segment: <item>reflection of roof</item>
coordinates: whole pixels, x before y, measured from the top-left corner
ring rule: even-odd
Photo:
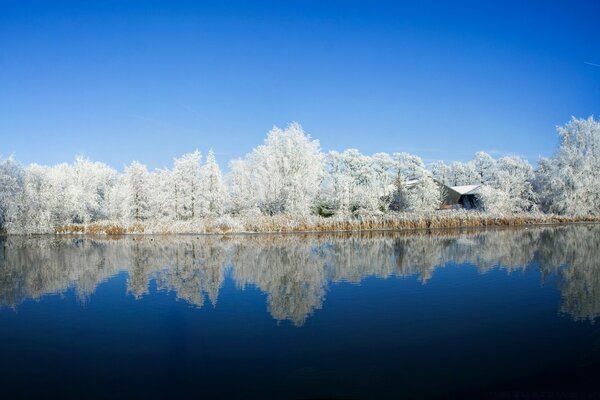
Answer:
[[[481,185],[465,185],[461,186],[454,186],[450,188],[462,195],[467,194],[474,194],[478,193],[478,189],[479,189]]]

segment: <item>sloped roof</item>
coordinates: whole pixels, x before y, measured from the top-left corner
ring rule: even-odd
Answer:
[[[404,182],[404,186],[407,187],[411,187],[420,182],[420,179],[411,179],[413,180],[408,180]]]
[[[454,186],[450,188],[462,195],[467,194],[474,194],[478,193],[478,189],[482,186],[480,185],[465,185],[461,186]]]

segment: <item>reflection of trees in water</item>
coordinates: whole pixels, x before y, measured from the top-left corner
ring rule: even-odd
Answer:
[[[598,250],[600,246],[600,227],[592,225],[586,225],[565,229],[558,229],[553,232],[545,232],[541,237],[538,253],[538,259],[542,270],[546,275],[557,271],[560,277],[559,286],[562,297],[561,311],[570,315],[576,320],[589,320],[593,322],[600,314],[600,262]]]
[[[273,235],[245,235],[227,237],[203,236],[142,236],[117,239],[54,237],[14,237],[0,238],[0,305],[14,307],[27,298],[38,298],[47,293],[61,293],[73,287],[79,299],[85,301],[101,282],[122,271],[128,271],[127,291],[138,298],[148,294],[150,280],[155,280],[158,289],[175,293],[177,298],[201,308],[207,297],[214,306],[225,277],[226,267],[231,263],[231,275],[238,287],[254,286],[267,294],[268,309],[276,320],[289,320],[297,325],[303,324],[307,317],[322,306],[329,282],[359,282],[367,276],[382,278],[416,276],[425,283],[430,279],[436,269],[449,263],[472,264],[483,274],[496,266],[511,271],[532,266],[540,269],[543,281],[555,275],[562,294],[561,310],[576,319],[594,320],[600,313],[600,264],[596,257],[600,241],[600,226],[594,225],[565,226],[524,229],[507,229],[473,232],[407,233],[374,232],[359,234]]]
[[[242,288],[248,285],[254,285],[267,294],[269,311],[276,320],[291,320],[294,324],[301,325],[309,314],[321,307],[325,293],[326,279],[322,256],[317,250],[313,241],[292,236],[261,236],[245,238],[236,242],[232,256],[233,276],[238,286]]]
[[[171,260],[165,260],[164,268],[160,269],[157,275],[157,287],[162,290],[174,291],[178,298],[186,301],[198,307],[203,307],[205,293],[212,304],[216,305],[220,288],[224,280],[224,272],[227,260],[227,246],[211,237],[207,237],[201,241],[185,240],[177,241],[171,248],[168,244],[164,245],[163,254],[171,254]]]
[[[45,294],[62,292],[74,282],[78,297],[82,300],[87,299],[95,290],[98,284],[115,274],[117,270],[107,265],[105,261],[108,249],[113,247],[109,241],[101,241],[77,239],[71,239],[67,241],[63,239],[50,237],[12,237],[7,239],[0,239],[0,304],[14,307],[26,298],[38,298]]]

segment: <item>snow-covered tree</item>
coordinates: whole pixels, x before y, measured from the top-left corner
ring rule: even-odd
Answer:
[[[306,134],[298,123],[291,123],[285,130],[275,127],[269,132],[264,144],[259,146],[250,153],[242,166],[249,168],[253,186],[256,203],[261,210],[267,214],[290,213],[302,215],[309,213],[314,202],[323,174],[323,157],[318,140],[314,140]]]
[[[415,183],[406,189],[406,211],[417,212],[432,211],[439,208],[442,200],[441,192],[439,186],[427,172],[423,169],[415,179]]]
[[[484,211],[496,214],[507,214],[513,212],[512,201],[508,192],[504,190],[494,188],[490,186],[482,186],[479,190],[477,196],[481,210]]]
[[[474,165],[471,163],[453,162],[450,167],[449,182],[450,186],[471,185],[479,182],[479,176],[476,171]]]
[[[497,161],[489,181],[486,183],[490,186],[507,194],[509,199],[508,206],[512,212],[526,211],[530,211],[535,208],[536,200],[536,196],[533,189],[534,171],[532,166],[525,160],[516,156],[506,156]]]
[[[108,215],[107,204],[110,187],[114,184],[117,175],[116,171],[105,164],[98,162],[94,162],[82,157],[77,157],[72,167],[66,169],[59,167],[65,175],[63,178],[69,179],[69,184],[67,188],[67,200],[71,207],[73,222],[77,222],[88,223],[94,221],[106,219]]]
[[[55,197],[58,191],[53,190],[51,181],[49,177],[52,168],[35,164],[31,164],[26,168],[22,195],[18,198],[19,219],[15,229],[16,233],[51,233],[57,222],[53,212],[55,204],[59,203]]]
[[[439,182],[449,186],[451,185],[450,179],[451,171],[451,167],[440,160],[441,161],[436,161],[429,165],[429,169],[433,178]]]
[[[426,170],[424,163],[420,157],[406,153],[394,153],[395,169],[395,189],[391,206],[392,209],[398,211],[431,211],[437,209],[441,203],[441,193],[439,185],[435,182],[430,172]]]
[[[193,227],[203,215],[246,214],[256,213],[306,215],[312,212],[325,216],[334,215],[351,217],[380,214],[389,210],[415,212],[434,210],[439,207],[443,191],[438,181],[450,186],[479,184],[479,199],[483,210],[496,213],[527,212],[537,210],[580,216],[599,215],[600,208],[600,122],[591,117],[587,119],[573,119],[558,131],[561,140],[560,147],[553,157],[539,160],[536,172],[527,160],[513,155],[495,159],[485,152],[478,152],[471,161],[448,164],[441,161],[430,164],[428,172],[419,156],[406,153],[378,153],[368,156],[355,149],[322,153],[318,142],[305,133],[299,124],[293,123],[284,129],[273,127],[263,143],[241,160],[232,160],[226,184],[212,151],[208,155],[205,163],[201,164],[201,154],[197,150],[174,160],[173,168],[149,172],[144,165],[134,162],[121,174],[104,164],[78,156],[72,164],[64,163],[52,166],[32,165],[23,168],[11,158],[0,161],[0,231],[12,233],[42,233],[73,224],[88,224],[98,221],[167,223],[177,220],[194,220]]]
[[[246,160],[239,159],[230,161],[230,172],[228,177],[228,181],[230,197],[229,211],[234,214],[238,214],[245,211],[252,210],[258,210],[257,200],[258,201],[257,185],[253,181],[251,168],[247,165],[250,163]]]
[[[372,156],[363,155],[356,149],[349,149],[342,152],[332,151],[326,156],[326,173],[321,187],[320,200],[322,207],[327,209],[329,213],[358,213],[362,214],[379,213],[387,211],[389,207],[395,187],[396,177],[396,162],[388,153],[377,153]]]
[[[118,175],[113,184],[110,188],[107,197],[107,201],[108,219],[114,221],[125,221],[129,219],[129,212],[127,207],[128,201],[128,184],[124,174],[118,174]]]
[[[18,206],[17,201],[22,195],[24,180],[24,172],[22,166],[11,157],[7,159],[0,161],[0,231],[6,230],[11,223],[15,223],[19,217],[18,213]]]
[[[392,200],[392,195],[395,188],[394,161],[392,157],[387,153],[376,153],[371,157],[373,181],[373,187],[374,193],[378,201],[378,208],[383,211],[387,211]]]
[[[226,208],[228,201],[228,193],[226,185],[224,183],[221,171],[212,150],[209,150],[205,164],[201,167],[200,172],[202,207],[205,213],[221,215]]]
[[[152,189],[151,204],[151,210],[152,218],[159,220],[176,220],[175,207],[175,199],[173,187],[172,171],[168,169],[158,169],[150,172],[150,185]]]
[[[534,186],[534,190],[537,196],[540,209],[546,212],[556,212],[556,206],[553,204],[556,200],[552,193],[552,181],[554,178],[555,167],[551,159],[544,157],[539,160],[535,172],[535,176],[533,184]]]
[[[424,164],[421,158],[415,155],[403,152],[399,153],[394,153],[393,157],[394,165],[393,167],[395,172],[396,181],[409,181],[417,178],[421,176],[425,168]]]
[[[470,182],[473,184],[479,183],[480,184],[487,184],[493,179],[493,175],[495,171],[496,167],[496,161],[486,152],[481,151],[476,153],[474,159],[470,162],[471,168],[470,170],[474,170],[477,181]]]
[[[560,146],[557,152],[552,158],[541,160],[538,166],[536,187],[542,199],[542,204],[547,211],[563,214],[569,214],[581,216],[588,215],[598,215],[600,211],[600,151],[600,122],[591,117],[584,119],[573,118],[565,126],[557,128],[560,139]]]
[[[174,166],[171,174],[172,182],[172,192],[175,218],[183,220],[192,219],[200,217],[200,169],[201,153],[198,150],[184,155],[174,161]]]
[[[150,177],[146,166],[136,161],[135,161],[125,168],[124,176],[126,197],[124,205],[125,209],[123,214],[130,220],[137,222],[148,219],[151,215],[150,182]]]

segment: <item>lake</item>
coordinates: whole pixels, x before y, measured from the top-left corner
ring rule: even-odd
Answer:
[[[600,225],[584,224],[551,227],[408,233],[395,232],[265,235],[199,236],[192,235],[107,237],[19,236],[0,237],[0,383],[3,397],[236,398],[493,398],[560,398],[576,398],[577,394],[600,393],[600,329],[596,323],[600,314]]]

